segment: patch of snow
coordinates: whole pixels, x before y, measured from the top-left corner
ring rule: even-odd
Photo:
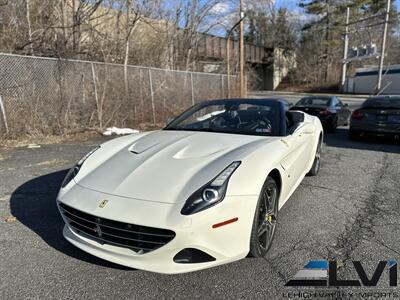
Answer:
[[[119,135],[127,135],[132,134],[139,133],[139,130],[137,130],[129,128],[125,128],[109,127],[111,128],[107,128],[103,133],[104,136]]]
[[[32,149],[41,148],[41,146],[37,144],[29,144],[28,143],[27,148]]]

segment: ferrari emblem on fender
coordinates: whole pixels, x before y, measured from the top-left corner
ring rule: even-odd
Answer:
[[[105,200],[101,201],[101,203],[99,204],[99,208],[103,208],[107,205],[108,201],[109,200]]]

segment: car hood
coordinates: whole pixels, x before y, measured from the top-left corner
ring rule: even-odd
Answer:
[[[119,196],[157,202],[170,203],[175,203],[186,200],[192,193],[215,177],[226,167],[234,161],[240,160],[260,145],[269,142],[277,138],[217,133],[178,131],[163,131],[154,132],[138,137],[131,136],[132,141],[125,137],[120,141],[113,141],[113,147],[107,147],[107,144],[94,153],[84,164],[76,179],[76,183],[84,187],[105,193]]]

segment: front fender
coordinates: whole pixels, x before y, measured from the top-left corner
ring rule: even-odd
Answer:
[[[283,158],[288,152],[288,148],[283,139],[276,139],[275,141],[260,147],[244,158],[242,160],[242,164],[234,173],[229,182],[227,193],[229,195],[259,195],[266,179],[272,170],[277,169],[281,175],[282,179],[282,185],[284,182],[282,175],[284,171],[280,163]]]

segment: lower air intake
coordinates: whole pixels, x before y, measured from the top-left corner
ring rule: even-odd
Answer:
[[[67,222],[67,225],[79,234],[90,238],[101,244],[107,244],[130,249],[140,254],[151,252],[163,246],[172,240],[175,236],[175,232],[170,230],[163,229],[144,226],[120,222],[102,218],[89,214],[85,213],[60,202],[59,207],[62,214]]]
[[[175,255],[174,259],[173,259],[175,263],[183,263],[181,264],[190,263],[201,263],[215,261],[216,259],[208,254],[200,250],[192,248],[185,248]]]

